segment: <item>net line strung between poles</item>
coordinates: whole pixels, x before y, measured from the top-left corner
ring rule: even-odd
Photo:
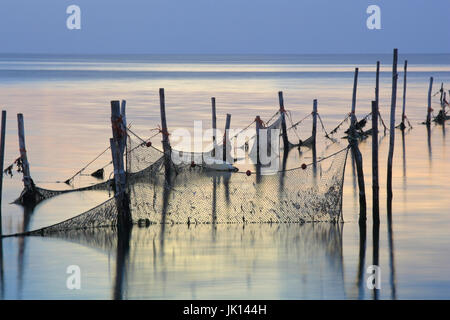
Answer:
[[[301,223],[317,221],[337,222],[342,220],[342,192],[346,161],[349,148],[347,147],[320,159],[315,163],[303,164],[299,167],[286,170],[278,170],[274,174],[260,176],[257,172],[220,172],[208,170],[200,165],[195,166],[183,165],[178,166],[177,173],[167,176],[165,172],[164,159],[160,152],[131,138],[127,146],[131,160],[127,165],[127,171],[133,171],[131,167],[137,168],[141,166],[132,163],[141,161],[139,157],[147,153],[159,154],[160,158],[146,168],[128,175],[127,188],[129,192],[131,214],[133,223],[144,221],[149,224],[232,223]],[[8,236],[29,235],[47,235],[57,232],[66,232],[74,230],[116,226],[118,222],[119,207],[116,202],[118,198],[114,197],[75,217],[45,228]]]
[[[113,179],[110,178],[105,181],[90,185],[77,188],[58,190],[53,190],[41,187],[35,185],[35,189],[39,197],[39,201],[42,201],[64,193],[85,191],[94,190],[98,190],[111,191],[114,186]],[[144,143],[146,147],[148,142],[159,134],[159,132],[153,135],[149,138],[145,140],[141,138],[137,135],[129,128],[127,128],[127,132],[130,132],[141,140],[143,145]],[[159,155],[162,152],[150,145],[148,147],[154,148]],[[107,164],[102,168],[104,168],[112,164],[112,160]],[[100,157],[98,155],[94,160],[89,163],[93,163],[93,162]],[[103,154],[111,148],[107,148],[107,149],[101,153]],[[81,172],[90,165],[88,164],[86,167],[78,172]],[[132,153],[135,150],[131,150]]]

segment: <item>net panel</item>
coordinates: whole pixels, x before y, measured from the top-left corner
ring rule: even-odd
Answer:
[[[153,223],[237,223],[248,222],[255,223],[272,222],[277,223],[315,221],[338,221],[341,215],[343,176],[348,149],[343,149],[332,157],[319,162],[316,166],[312,165],[276,172],[270,175],[262,175],[255,172],[251,174],[213,171],[200,165],[178,165],[167,171],[161,158],[160,165],[129,179],[130,207],[133,221],[138,222],[143,219]]]

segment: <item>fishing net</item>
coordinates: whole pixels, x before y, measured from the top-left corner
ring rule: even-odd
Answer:
[[[246,223],[276,223],[318,221],[338,221],[341,217],[342,191],[346,158],[348,149],[346,148],[328,157],[321,159],[316,165],[312,164],[264,175],[257,172],[221,172],[208,169],[201,165],[180,165],[164,166],[164,158],[153,164],[150,170],[141,171],[141,174],[130,177],[128,182],[131,215],[134,222],[146,220],[150,223]]]
[[[215,157],[212,150],[204,152],[187,152],[172,150],[165,154],[150,143],[133,134],[129,134],[127,141],[126,161],[127,181],[127,188],[131,218],[133,223],[146,225],[155,224],[262,223],[298,223],[320,221],[336,222],[342,219],[342,194],[345,165],[348,152],[348,147],[324,158],[318,158],[317,162],[279,171],[271,167],[255,166],[255,171],[239,172],[214,170],[207,163],[212,159],[222,159],[222,154],[218,151],[223,149],[223,145],[217,145]],[[48,227],[26,233],[45,235],[73,230],[84,230],[92,228],[117,226],[122,207],[116,196],[93,208],[73,218]],[[113,179],[98,184],[77,189],[55,191],[36,187],[40,194],[46,198],[62,193],[81,190],[112,190]],[[273,129],[280,129],[280,116],[266,127]],[[270,135],[264,137],[268,139],[267,144],[271,143]]]

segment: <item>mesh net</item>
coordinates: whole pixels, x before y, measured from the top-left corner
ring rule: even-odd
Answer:
[[[127,168],[127,190],[129,194],[129,207],[133,223],[161,224],[256,223],[298,223],[318,221],[336,222],[342,219],[342,194],[345,165],[349,148],[343,149],[325,158],[319,159],[317,163],[280,171],[265,171],[258,167],[256,172],[232,172],[213,170],[203,162],[204,158],[211,157],[211,151],[201,153],[185,152],[174,150],[170,153],[164,153],[138,137],[130,135],[127,144],[126,160]],[[117,225],[120,206],[115,196],[94,208],[73,218],[51,226],[26,233],[44,235],[59,232]],[[79,190],[102,189],[110,189],[113,181],[109,180],[93,186],[65,191],[55,191],[38,188],[43,196],[49,197],[60,193]],[[279,128],[278,119],[271,124]],[[177,161],[171,161],[176,153]],[[224,146],[220,146],[215,150],[220,150]]]
[[[244,222],[255,223],[271,222],[275,223],[317,221],[339,221],[341,214],[343,175],[348,149],[346,148],[314,165],[310,165],[265,175],[254,172],[249,174],[240,172],[221,172],[209,170],[203,166],[175,165],[166,170],[163,157],[151,169],[129,178],[130,206],[133,222],[145,219],[150,223],[240,223]]]

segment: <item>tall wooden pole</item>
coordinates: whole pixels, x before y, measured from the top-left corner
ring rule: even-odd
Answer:
[[[25,140],[24,121],[23,114],[19,113],[18,115],[17,113],[18,126],[19,144],[21,160],[22,161],[23,177],[24,186],[27,191],[32,191],[33,187],[33,185],[30,173],[29,162],[28,162],[26,149]]]
[[[378,166],[378,106],[376,101],[372,101],[372,179],[373,201],[373,223],[380,223],[379,214],[379,184],[378,177],[379,179]]]
[[[284,103],[283,92],[279,90],[278,95],[279,99],[279,103],[281,119],[282,135],[283,141],[284,153],[288,153],[290,145],[288,139],[286,123],[286,112],[284,107]]]
[[[401,130],[404,130],[406,127],[405,123],[406,117],[406,97],[407,79],[407,60],[405,60],[404,65],[404,71],[403,88],[403,92],[402,111],[402,121],[400,126]]]
[[[160,113],[161,119],[162,135],[162,139],[163,149],[166,154],[170,153],[171,149],[169,139],[169,135],[167,127],[166,115],[165,108],[165,97],[164,88],[160,88],[159,90],[160,102]]]
[[[354,79],[353,88],[352,99],[351,118],[351,124],[353,127],[356,123],[356,113],[355,115],[356,109],[356,104],[357,88],[358,78],[359,68],[355,68]]]
[[[227,160],[228,151],[227,150],[229,149],[228,145],[230,144],[229,137],[229,133],[231,118],[231,114],[227,114],[226,117],[226,122],[224,135],[223,148],[223,161],[226,162]]]
[[[433,81],[433,77],[430,77],[429,87],[428,94],[428,103],[427,112],[426,125],[429,126],[430,126],[431,122],[432,103],[432,93]]]
[[[441,108],[444,112],[445,105],[443,101],[444,99],[444,92],[443,83],[441,83],[440,96],[440,100]]]
[[[5,141],[6,119],[6,112],[4,109],[2,112],[1,128],[0,145],[0,237],[2,234],[2,195],[3,177],[4,163]],[[1,257],[0,257],[1,260],[3,258]],[[0,242],[2,241],[0,238]]]
[[[312,132],[312,139],[313,141],[312,146],[313,166],[314,174],[316,173],[317,165],[316,145],[316,141],[317,123],[317,107],[318,109],[317,99],[314,99],[313,102],[313,109],[312,113],[313,117]]]
[[[392,193],[392,166],[394,150],[395,136],[395,112],[396,108],[397,88],[397,82],[398,76],[397,71],[398,49],[394,49],[393,63],[392,80],[391,110],[390,119],[390,138],[388,158],[387,171],[387,199],[389,203],[392,201],[393,194]]]
[[[216,153],[217,144],[216,129],[217,131],[216,116],[216,101],[215,97],[213,97],[211,98],[212,110],[212,120],[213,138],[213,151],[212,156],[215,157]]]
[[[115,182],[116,188],[116,193],[119,194],[125,191],[126,185],[126,177],[124,167],[124,161],[123,157],[124,153],[126,138],[126,130],[123,123],[123,118],[121,115],[121,110],[120,101],[111,101],[111,118],[112,132],[113,138],[110,142],[111,149],[113,161]]]
[[[354,159],[356,165],[359,194],[360,212],[359,221],[360,226],[364,225],[365,227],[366,221],[366,205],[365,186],[363,168],[363,162],[362,155],[359,149],[358,144],[358,140],[356,130],[356,118],[355,114],[356,108],[356,98],[358,75],[359,69],[355,68],[354,80],[353,89],[352,100],[351,119],[351,123],[349,133],[349,141],[352,151],[352,155]]]

